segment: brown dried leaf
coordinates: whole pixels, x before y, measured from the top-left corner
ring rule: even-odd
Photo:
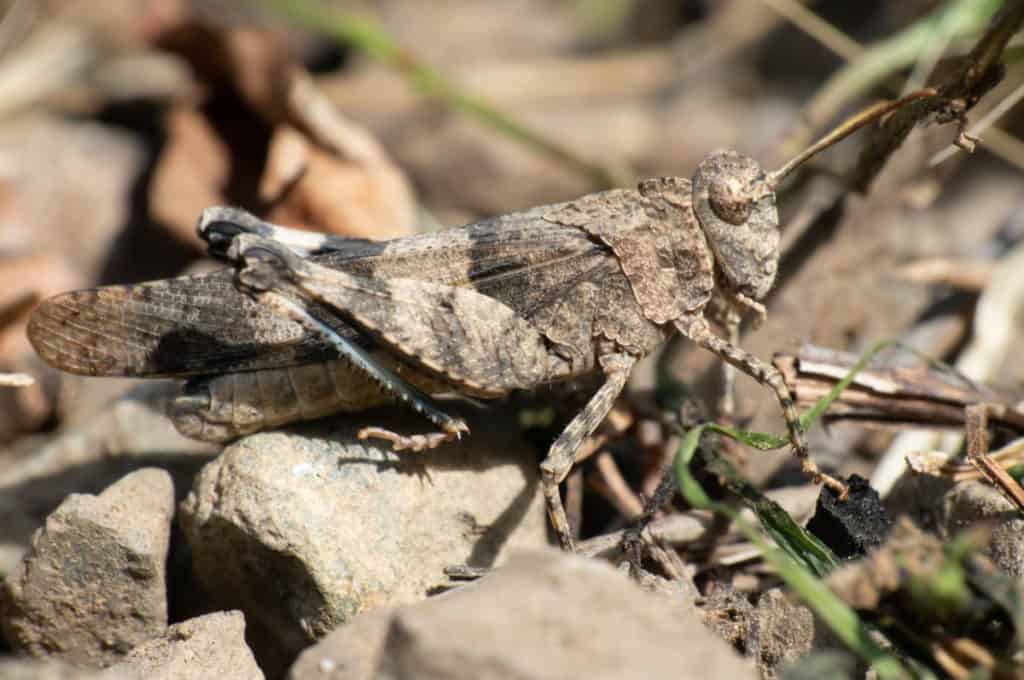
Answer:
[[[301,132],[287,125],[281,125],[276,128],[272,135],[269,147],[267,162],[259,189],[260,199],[268,203],[275,203],[282,199],[288,190],[297,183],[306,172],[309,166],[310,142]]]
[[[410,184],[372,135],[337,112],[301,65],[293,59],[279,35],[252,29],[224,29],[198,24],[181,31],[172,41],[221,100],[236,91],[240,100],[211,110],[205,125],[198,114],[171,117],[168,149],[159,166],[152,196],[154,214],[172,226],[178,235],[191,241],[194,222],[201,209],[215,203],[239,203],[278,222],[338,234],[380,238],[404,236],[415,232],[416,212]],[[251,161],[264,149],[268,149],[259,177],[246,175],[259,166]],[[234,87],[224,89],[224,79]]]
[[[309,224],[314,229],[331,233],[382,239],[404,236],[414,232],[415,215],[407,182],[403,174],[388,164],[362,166],[348,162],[318,146],[310,146],[305,161],[305,171],[300,174],[283,201],[270,212],[269,219],[291,225]],[[267,173],[275,172],[274,168],[268,166]]]
[[[414,233],[415,213],[411,189],[403,173],[390,161],[382,148],[367,131],[344,118],[318,88],[308,73],[282,50],[279,42],[258,31],[236,30],[226,35],[224,44],[234,83],[250,105],[276,126],[270,145],[270,152],[261,187],[261,196],[266,199],[288,186],[293,187],[269,217],[290,223],[303,222],[325,232],[380,238],[391,238]]]
[[[153,218],[167,226],[174,237],[201,250],[202,244],[195,232],[196,219],[202,210],[208,206],[225,202],[222,189],[228,181],[231,169],[230,150],[204,116],[190,108],[178,107],[167,115],[166,122],[168,141],[155,169],[149,192],[150,211]]]

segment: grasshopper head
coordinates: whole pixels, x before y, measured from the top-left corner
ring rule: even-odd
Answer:
[[[772,286],[778,269],[779,247],[778,215],[775,205],[775,196],[764,171],[755,160],[732,151],[715,151],[708,155],[699,165],[693,177],[693,207],[714,254],[716,264],[726,285],[734,291],[756,300],[764,297]]]

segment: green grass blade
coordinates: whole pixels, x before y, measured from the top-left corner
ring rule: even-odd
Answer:
[[[741,519],[735,509],[725,504],[712,501],[689,471],[689,466],[706,426],[702,425],[690,430],[683,439],[677,455],[675,468],[681,493],[691,505],[724,514],[732,520],[745,537],[761,549],[765,561],[772,565],[783,579],[850,649],[869,662],[883,680],[897,680],[911,677],[898,659],[884,651],[872,638],[869,630],[860,620],[854,611],[831,592],[817,577],[778,548],[771,546],[754,527]]]
[[[712,423],[706,423],[692,429],[685,434],[676,455],[675,470],[681,494],[692,506],[711,510],[729,517],[744,536],[761,549],[765,561],[775,568],[779,575],[850,649],[869,662],[883,680],[914,677],[898,659],[882,649],[871,636],[870,630],[850,607],[831,592],[819,577],[839,563],[829,549],[793,521],[783,509],[761,495],[725,464],[714,461],[729,486],[754,509],[766,530],[780,548],[769,544],[756,528],[741,518],[735,508],[711,499],[690,472],[689,467],[705,431],[713,431],[759,449],[778,448],[789,442],[789,438],[762,433],[738,431]],[[800,420],[806,429],[813,425],[880,350],[896,343],[885,341],[875,344],[851,369],[844,378]]]

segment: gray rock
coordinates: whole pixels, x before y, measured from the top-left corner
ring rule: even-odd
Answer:
[[[72,469],[94,466],[113,461],[152,460],[211,456],[219,450],[219,446],[189,439],[176,431],[166,415],[168,403],[179,394],[180,386],[174,381],[156,381],[143,383],[125,391],[124,380],[83,381],[77,384],[77,401],[86,404],[70,415],[67,433],[51,441],[17,465],[0,469],[0,489],[16,488],[35,480],[50,481]],[[92,480],[76,477],[63,484],[58,492],[65,496],[74,483],[87,483]]]
[[[334,630],[319,642],[303,651],[292,666],[288,673],[289,680],[357,680],[374,678],[384,653],[388,634],[395,612],[393,608],[383,608],[366,612],[356,617],[349,623]]]
[[[56,659],[15,658],[0,660],[0,680],[137,680],[133,677],[125,674],[112,674],[99,670],[84,670],[66,662]]]
[[[238,441],[202,470],[181,509],[182,528],[192,549],[194,574],[222,608],[243,609],[251,627],[266,626],[288,663],[311,642],[366,609],[416,601],[448,583],[442,570],[451,565],[491,566],[510,548],[547,545],[547,527],[539,486],[536,450],[523,443],[514,424],[496,410],[490,410],[469,422],[472,433],[462,441],[423,453],[392,453],[387,446],[355,439],[358,426],[336,420],[311,424],[290,432],[262,433]],[[424,424],[403,414],[372,413],[359,416],[358,421],[409,432],[423,431]],[[262,644],[256,647],[263,668],[269,668],[270,647]]]
[[[137,644],[163,632],[168,622],[165,571],[174,505],[171,477],[165,471],[149,468],[129,474],[97,496],[75,494],[68,497],[47,519],[44,527],[33,536],[31,549],[16,569],[6,578],[0,591],[0,627],[11,646],[34,656],[54,656],[83,666],[100,667],[115,662]]]
[[[746,642],[746,651],[756,662],[763,680],[773,680],[779,677],[783,667],[809,654],[814,646],[816,635],[816,625],[814,615],[807,607],[793,602],[780,589],[773,589],[762,594],[753,612]]]
[[[602,562],[548,550],[515,555],[506,565],[475,583],[418,604],[358,617],[303,653],[290,671],[291,680],[431,679],[566,678],[729,678],[733,680],[756,677],[756,670],[702,624],[689,608],[641,591],[626,576]]]
[[[65,498],[72,493],[99,493],[132,471],[151,466],[161,467],[171,472],[177,488],[186,490],[203,463],[222,448],[190,440],[177,433],[165,415],[166,405],[180,390],[172,381],[147,382],[119,395],[125,384],[119,380],[96,380],[64,375],[65,384],[76,384],[74,411],[81,414],[64,419],[65,433],[49,441],[12,465],[0,466],[0,573],[10,573],[27,551],[32,534]]]
[[[996,489],[988,483],[980,481],[967,481],[956,485],[945,494],[942,504],[942,531],[948,539],[979,521],[994,521],[988,552],[996,565],[1011,575],[1018,577],[1024,576],[1024,521],[1013,505]]]
[[[754,613],[754,607],[750,602],[748,594],[737,590],[730,583],[723,583],[709,589],[702,607],[702,616],[704,623],[720,637],[735,648],[745,649]]]
[[[263,680],[264,676],[245,642],[245,619],[240,611],[214,613],[192,619],[169,627],[164,635],[137,646],[119,663],[103,672],[101,680],[129,677],[141,680]]]

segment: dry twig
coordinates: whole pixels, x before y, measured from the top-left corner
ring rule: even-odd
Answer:
[[[31,385],[35,383],[35,379],[30,375],[23,373],[0,373],[0,387],[22,387]]]
[[[966,113],[990,90],[1002,79],[1005,69],[1000,60],[1007,43],[1024,22],[1024,2],[1019,0],[1012,4],[992,25],[979,40],[958,69],[935,88],[936,94],[911,103],[893,113],[891,117],[876,129],[869,144],[865,146],[856,166],[849,176],[849,186],[860,192],[866,191],[889,157],[902,143],[913,128],[922,123],[941,123],[957,122],[961,127],[960,145],[969,146],[973,142],[964,134]]]
[[[909,365],[902,359],[884,355],[877,358],[855,378],[853,382],[832,405],[825,416],[827,420],[854,419],[867,424],[902,427],[961,428],[965,425],[965,409],[973,403],[996,403],[1007,405],[992,417],[994,423],[1024,434],[1024,410],[1016,409],[1019,395],[975,383],[953,371],[919,364]],[[809,407],[827,393],[850,369],[858,359],[856,355],[804,344],[796,355],[778,354],[773,361],[791,386],[798,403]]]

